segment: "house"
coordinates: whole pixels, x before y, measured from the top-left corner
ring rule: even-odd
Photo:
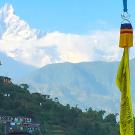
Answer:
[[[11,83],[11,78],[2,76],[0,76],[0,83],[7,84],[11,84],[12,82]]]

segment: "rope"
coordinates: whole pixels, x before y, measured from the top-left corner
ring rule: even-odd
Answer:
[[[128,8],[127,10],[127,0],[123,0],[123,7],[124,7],[123,11],[126,12],[127,12]]]

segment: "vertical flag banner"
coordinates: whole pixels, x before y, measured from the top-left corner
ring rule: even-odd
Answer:
[[[116,79],[116,83],[119,89],[120,89],[121,95],[120,115],[120,135],[134,135],[134,121],[132,107],[132,103],[130,89],[130,75],[129,58],[129,48],[133,46],[133,29],[131,24],[128,18],[127,5],[127,0],[123,0],[123,7],[124,5],[123,11],[124,13],[122,17],[123,21],[123,22],[121,25],[120,34],[120,38],[119,47],[124,48],[123,56],[122,57],[119,67]]]

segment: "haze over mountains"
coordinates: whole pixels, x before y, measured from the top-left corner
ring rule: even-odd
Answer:
[[[23,82],[27,82],[29,84],[35,89],[32,90],[38,91],[52,95],[54,97],[58,97],[62,103],[69,103],[75,106],[76,104],[80,107],[84,109],[84,108],[91,107],[97,109],[104,109],[110,112],[118,112],[119,108],[119,95],[120,93],[116,86],[115,82],[118,65],[118,62],[102,62],[98,61],[100,62],[90,62],[74,64],[70,63],[52,64],[39,69],[28,76],[26,78]],[[131,61],[131,78],[133,101],[135,101],[135,82],[134,84],[135,76],[135,59],[134,59],[132,60]]]
[[[18,80],[24,76],[27,76],[25,75],[29,74],[36,69],[38,69],[34,67],[29,65],[24,64],[20,62],[14,60],[10,57],[6,56],[6,54],[0,53],[0,60],[2,65],[0,67],[0,75],[8,76],[12,78],[12,80],[19,83]]]
[[[68,103],[74,106],[77,105],[82,108],[84,109],[90,107],[97,109],[102,109],[106,110],[110,112],[118,112],[119,108],[119,98],[120,93],[116,86],[115,81],[118,66],[118,62],[100,62],[102,61],[94,62],[87,62],[74,64],[72,63],[67,63],[51,64],[38,69],[15,61],[8,57],[3,54],[0,55],[3,64],[0,68],[0,75],[7,75],[13,79],[15,83],[26,83],[30,85],[30,91],[33,92],[40,92],[45,94],[49,94],[53,97],[58,97],[60,101],[64,104]],[[135,82],[134,84],[135,76],[135,59],[134,59],[130,61],[131,65],[131,87],[133,99],[133,103],[135,103]],[[135,111],[135,104],[133,108]]]

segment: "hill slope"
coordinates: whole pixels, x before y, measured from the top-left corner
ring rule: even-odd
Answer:
[[[86,111],[84,112],[80,109],[76,107],[70,107],[70,105],[68,105],[64,106],[58,102],[54,102],[51,98],[47,99],[45,95],[42,95],[38,93],[32,93],[32,94],[26,89],[22,88],[19,86],[12,84],[4,84],[0,82],[0,116],[11,116],[16,117],[20,116],[23,117],[23,116],[32,118],[32,121],[37,122],[41,124],[41,130],[43,134],[50,135],[57,135],[55,134],[62,135],[89,135],[87,134],[94,135],[118,135],[119,133],[118,126],[119,126],[117,122],[116,121],[116,117],[114,114],[110,114],[105,117],[103,117],[105,112],[103,111],[95,111],[90,108]],[[0,134],[3,134],[3,128],[1,124],[0,125]],[[10,94],[10,96],[5,96],[6,93]]]

